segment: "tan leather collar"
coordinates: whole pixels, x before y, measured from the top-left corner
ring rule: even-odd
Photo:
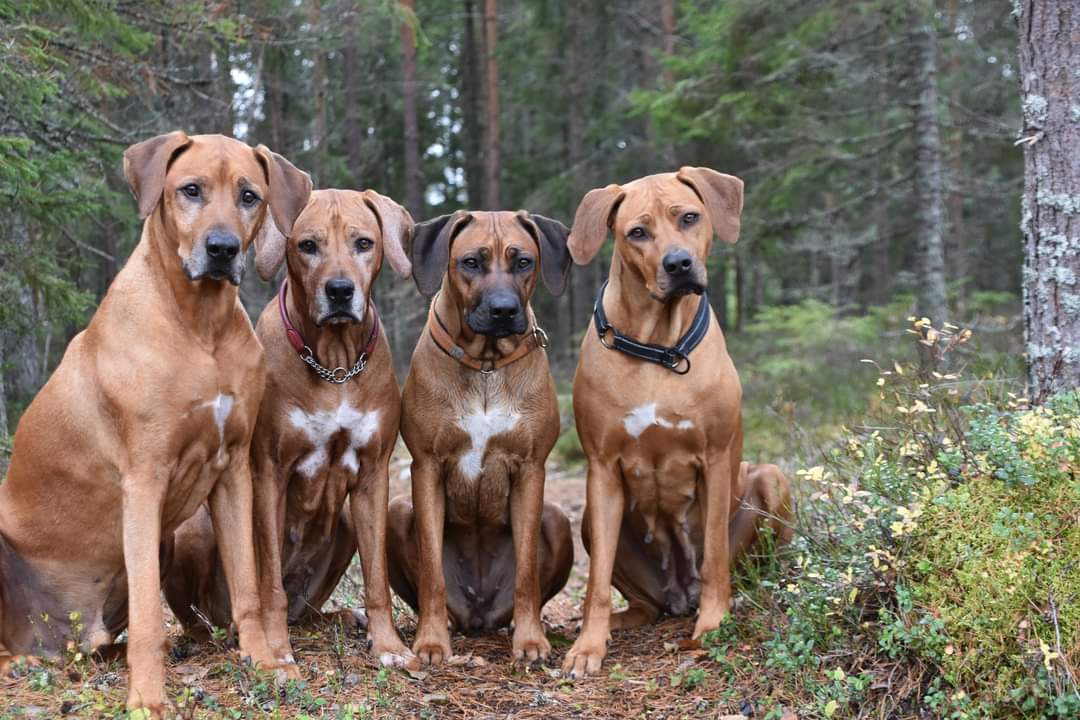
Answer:
[[[468,355],[463,348],[457,345],[434,309],[439,295],[435,295],[429,309],[428,328],[430,336],[437,346],[450,357],[471,369],[486,373],[493,372],[521,359],[537,348],[546,348],[548,343],[547,335],[536,323],[530,310],[532,329],[526,332],[524,340],[509,354],[494,360],[482,360]]]

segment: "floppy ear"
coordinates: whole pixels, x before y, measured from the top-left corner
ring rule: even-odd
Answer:
[[[298,169],[285,158],[271,151],[264,145],[259,145],[254,151],[267,176],[269,191],[268,203],[271,216],[279,231],[286,237],[290,235],[295,221],[307,204],[312,190],[312,183],[308,174]]]
[[[281,233],[273,219],[271,212],[267,210],[264,215],[262,225],[255,239],[256,256],[255,261],[256,270],[261,278],[265,281],[273,280],[283,263],[286,249],[286,237]]]
[[[525,211],[518,211],[518,219],[533,236],[539,246],[541,278],[548,289],[553,295],[559,295],[564,291],[566,279],[571,265],[571,259],[567,244],[569,229],[560,222],[543,216],[529,213]]]
[[[737,177],[720,173],[708,168],[694,167],[682,167],[677,174],[677,179],[692,188],[704,204],[715,233],[720,240],[728,244],[735,244],[739,237],[743,199],[743,181]]]
[[[152,213],[160,200],[163,191],[166,173],[171,160],[192,142],[183,131],[174,131],[130,146],[123,154],[123,168],[125,177],[136,200],[140,218],[144,219]]]
[[[415,225],[410,250],[413,279],[421,293],[427,296],[433,295],[440,286],[449,262],[449,249],[453,237],[471,221],[472,217],[468,212],[458,211],[451,215],[444,215]]]
[[[620,186],[612,184],[605,187],[592,190],[585,195],[576,211],[568,243],[569,251],[575,263],[581,265],[589,263],[596,255],[606,239],[614,218],[615,211],[625,196]]]
[[[383,238],[384,254],[392,267],[402,278],[408,278],[412,270],[412,265],[404,249],[414,228],[414,221],[406,209],[389,198],[369,189],[363,192],[365,202],[375,215],[380,224]]]

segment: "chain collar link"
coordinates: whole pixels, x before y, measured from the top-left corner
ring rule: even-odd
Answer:
[[[333,384],[344,384],[363,371],[366,367],[367,353],[362,353],[354,365],[349,369],[338,367],[332,370],[323,366],[316,360],[310,347],[305,345],[300,355],[301,359],[312,368],[321,379]]]

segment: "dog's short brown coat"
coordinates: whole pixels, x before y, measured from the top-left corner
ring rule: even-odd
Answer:
[[[235,263],[217,280],[203,274],[210,235],[235,239],[241,254],[271,219],[287,231],[309,197],[310,179],[278,155],[220,136],[188,136],[178,131],[130,147],[124,157],[125,172],[145,221],[140,241],[84,331],[71,341],[60,364],[20,420],[7,479],[0,487],[0,662],[18,654],[60,652],[79,624],[85,649],[106,645],[126,624],[130,676],[128,705],[160,716],[164,699],[164,629],[160,595],[163,540],[206,500],[218,523],[241,652],[265,668],[278,665],[263,632],[256,588],[249,447],[265,379],[263,354],[238,296]]]
[[[513,621],[513,656],[535,661],[551,652],[540,619],[541,606],[563,587],[572,565],[573,553],[569,524],[561,510],[543,501],[545,460],[559,433],[559,417],[555,389],[545,352],[539,349],[489,374],[462,365],[436,345],[426,327],[416,347],[403,394],[402,435],[412,455],[412,498],[398,497],[391,503],[389,548],[392,587],[420,614],[413,650],[424,663],[438,663],[450,656],[448,615],[460,631],[491,630]],[[495,360],[510,355],[523,340],[519,334],[497,339],[475,332],[465,318],[493,288],[515,293],[534,325],[527,303],[541,275],[553,292],[561,290],[569,258],[565,247],[566,229],[551,221],[524,213],[461,213],[418,225],[412,249],[414,277],[425,294],[442,287],[432,306],[456,344],[474,358]],[[461,270],[464,257],[481,258],[487,271],[469,274]],[[529,271],[515,271],[515,262],[533,261]]]
[[[662,611],[680,615],[700,606],[693,637],[715,629],[730,609],[730,561],[755,538],[765,512],[780,535],[786,536],[788,485],[775,468],[742,473],[741,385],[715,316],[705,338],[691,354],[689,371],[684,375],[603,346],[591,324],[584,335],[573,390],[575,421],[588,464],[583,536],[591,558],[581,634],[566,657],[562,669],[571,676],[597,673],[605,653],[610,629],[652,622]],[[644,342],[673,347],[691,325],[705,286],[705,266],[714,234],[728,244],[737,241],[742,203],[742,181],[704,168],[683,168],[679,172],[652,175],[621,186],[613,185],[588,192],[578,208],[568,245],[576,263],[589,263],[611,231],[616,243],[603,304],[610,323],[625,335]],[[611,615],[611,581],[630,602],[627,610]]]

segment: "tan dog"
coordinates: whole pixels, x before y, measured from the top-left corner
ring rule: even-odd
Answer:
[[[417,225],[412,250],[414,281],[426,296],[441,286],[414,354],[403,394],[402,435],[412,455],[412,499],[395,497],[390,510],[390,579],[394,590],[420,614],[413,650],[424,663],[436,664],[451,656],[447,613],[459,631],[480,632],[514,623],[512,649],[515,658],[532,661],[547,656],[551,649],[541,623],[541,606],[564,586],[573,562],[573,549],[569,523],[558,507],[544,503],[544,463],[560,431],[557,401],[542,338],[528,303],[540,276],[554,294],[562,291],[570,261],[566,246],[567,229],[559,223],[523,212],[459,212]]]
[[[414,224],[405,209],[375,191],[318,190],[297,220],[287,243],[280,235],[259,256],[258,269],[266,280],[274,276],[287,256],[287,283],[263,311],[255,330],[266,352],[268,379],[251,449],[255,481],[256,545],[259,557],[260,592],[268,638],[276,657],[292,656],[285,618],[294,623],[318,612],[335,589],[358,547],[363,568],[367,616],[373,652],[384,665],[404,665],[413,657],[397,635],[392,622],[385,549],[389,460],[398,435],[401,402],[389,346],[369,296],[384,258],[405,278],[411,267],[402,247]],[[201,627],[201,615],[222,627],[229,624],[228,594],[220,579],[219,558],[209,514],[201,511],[177,531],[173,571],[165,584],[167,597],[176,614],[189,630]]]
[[[768,470],[749,472],[745,487],[739,483],[742,446],[740,383],[717,321],[701,298],[706,286],[706,262],[714,233],[729,244],[737,241],[742,203],[742,181],[708,169],[686,167],[675,173],[652,175],[622,186],[612,185],[587,193],[577,211],[568,246],[576,263],[585,264],[595,256],[611,230],[616,246],[601,304],[610,327],[601,334],[592,323],[583,340],[574,385],[574,407],[578,433],[588,459],[587,500],[582,532],[591,560],[581,634],[565,658],[563,670],[572,677],[598,672],[611,628],[630,627],[654,621],[660,613],[683,614],[701,606],[692,637],[716,628],[730,609],[730,561],[755,539],[765,511],[782,538],[790,491],[785,478]],[[692,352],[663,351],[653,363],[619,350],[629,340],[669,349],[697,328],[700,342]],[[630,604],[626,611],[611,615],[611,579]]]
[[[127,624],[130,679],[128,705],[159,716],[162,711],[165,638],[160,594],[163,540],[207,499],[218,526],[241,653],[264,667],[277,666],[263,631],[256,586],[249,447],[265,379],[263,354],[237,294],[246,248],[271,222],[288,229],[307,201],[311,186],[308,176],[262,146],[256,149],[222,136],[189,136],[177,131],[130,147],[124,155],[124,169],[145,222],[139,243],[85,330],[72,340],[61,363],[20,420],[7,479],[0,488],[0,660],[22,653],[56,654],[71,638],[87,650],[107,644]],[[80,637],[73,636],[71,617],[84,627]]]

